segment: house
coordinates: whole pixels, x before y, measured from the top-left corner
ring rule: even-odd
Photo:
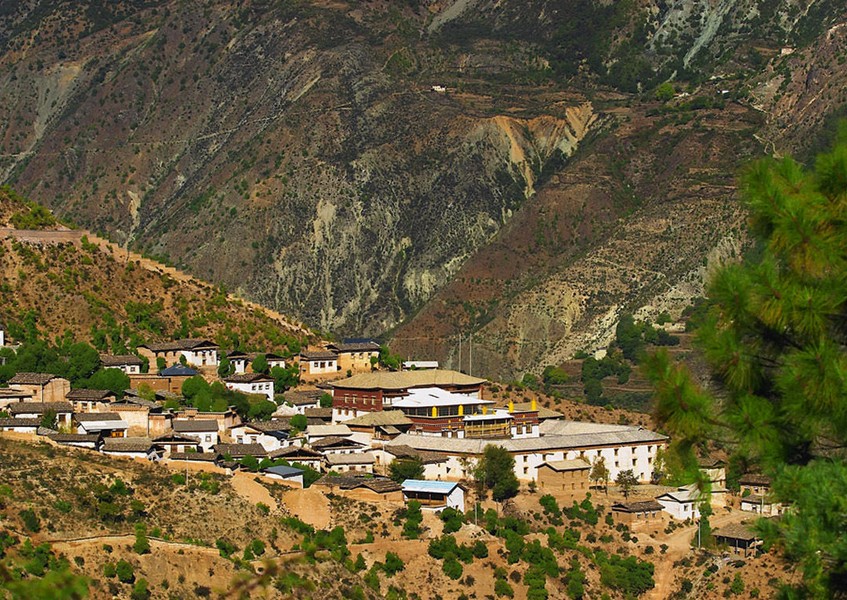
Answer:
[[[8,381],[9,388],[29,392],[35,402],[60,402],[65,400],[67,394],[70,390],[70,382],[66,379],[57,376],[52,374],[42,373],[18,373]]]
[[[192,465],[203,465],[203,467],[214,467],[216,462],[221,457],[213,452],[172,452],[167,458],[172,461],[177,461],[186,463]]]
[[[698,461],[699,470],[706,476],[713,485],[723,488],[726,484],[726,476],[725,463],[721,460],[710,458],[703,458]]]
[[[537,469],[536,481],[538,486],[543,492],[558,495],[562,493],[571,496],[585,496],[590,487],[589,476],[591,465],[584,459],[579,458],[571,460],[545,461]]]
[[[47,438],[58,444],[69,446],[94,450],[98,450],[102,444],[102,437],[98,434],[78,434],[74,433],[70,434],[57,433],[48,435]]]
[[[339,370],[338,363],[338,355],[332,351],[304,351],[300,353],[300,377],[301,381],[312,381],[337,376]]]
[[[216,444],[212,450],[222,457],[229,457],[234,460],[238,460],[248,456],[253,456],[254,458],[261,459],[268,456],[268,452],[259,444]]]
[[[6,343],[5,328],[5,327],[1,322],[0,325],[0,348],[4,347]]]
[[[36,419],[40,420],[48,413],[52,411],[55,414],[58,427],[70,427],[73,410],[71,403],[67,402],[21,402],[9,406],[7,410],[13,418],[24,419]]]
[[[371,412],[395,409],[394,403],[398,400],[408,397],[413,390],[424,388],[439,388],[445,391],[466,396],[470,399],[480,399],[481,389],[486,380],[473,377],[452,370],[435,369],[392,372],[378,371],[360,374],[327,384],[332,388],[333,404],[333,420],[338,423]]]
[[[157,393],[167,393],[181,395],[182,386],[186,380],[199,374],[195,369],[182,365],[175,365],[154,373],[129,374],[130,384],[133,388],[139,388],[144,385]]]
[[[235,350],[230,352],[226,356],[232,366],[234,374],[241,374],[246,373],[251,361],[249,355],[243,351]]]
[[[402,366],[403,370],[416,370],[439,369],[439,361],[415,360],[411,360],[409,361],[403,361]]]
[[[304,470],[293,467],[280,465],[278,466],[267,467],[261,471],[264,476],[270,479],[283,481],[290,484],[294,484],[302,489],[304,482],[303,478]]]
[[[287,391],[284,395],[284,400],[286,404],[290,405],[295,409],[293,414],[305,414],[305,408],[320,408],[320,397],[325,393],[321,390],[310,390],[308,391]]]
[[[339,473],[356,472],[373,473],[375,458],[371,452],[359,452],[351,454],[325,454],[323,462],[325,470]]]
[[[630,526],[634,526],[644,523],[661,523],[664,517],[664,506],[655,500],[619,503],[611,505],[611,510],[613,518],[617,523],[624,523]]]
[[[265,357],[269,370],[277,367],[282,368],[286,368],[286,359],[279,355],[272,353],[266,353]]]
[[[158,419],[151,419],[151,413],[162,414],[164,410],[159,405],[142,399],[128,398],[126,400],[112,403],[108,408],[109,412],[117,413],[129,425],[128,435],[133,436],[149,437],[153,435],[160,435],[166,431],[166,424]]]
[[[110,404],[116,401],[116,394],[109,390],[81,389],[72,389],[66,396],[66,400],[72,404],[74,412],[84,413],[93,412],[107,412]]]
[[[137,374],[141,373],[145,362],[139,357],[131,354],[127,355],[115,355],[101,354],[100,357],[101,366],[106,369],[113,368],[120,370],[127,374]]]
[[[37,418],[0,418],[0,432],[9,432],[35,434],[40,427],[41,419]]]
[[[307,419],[307,423],[309,426],[332,425],[332,408],[306,408],[304,411],[304,415]]]
[[[423,510],[440,511],[446,508],[452,508],[464,513],[465,507],[464,496],[465,490],[458,482],[417,480],[408,479],[402,483],[402,491],[405,502],[416,501],[420,503]]]
[[[674,491],[667,492],[654,499],[663,506],[663,510],[673,518],[679,520],[696,519],[700,517],[700,505],[707,499],[711,505],[722,505],[726,490],[721,488],[714,488],[710,490],[708,498],[705,491],[699,490],[695,483],[680,487]]]
[[[745,492],[751,494],[766,494],[770,491],[771,483],[770,477],[760,474],[751,474],[749,473],[744,475],[739,479],[740,491],[743,495]]]
[[[741,498],[740,510],[747,512],[751,512],[759,514],[763,516],[777,516],[784,512],[786,507],[782,504],[772,499],[770,495],[754,494],[750,494]]]
[[[401,410],[387,410],[367,413],[344,422],[352,433],[351,438],[369,445],[375,442],[384,442],[392,440],[412,427],[413,423]]]
[[[172,432],[153,438],[152,443],[163,452],[166,457],[176,453],[197,452],[201,452],[201,446],[197,438],[192,436]]]
[[[160,357],[169,365],[180,363],[183,357],[187,364],[197,367],[217,367],[219,363],[218,351],[220,346],[206,339],[182,339],[171,342],[159,343],[153,343],[142,345],[137,348],[139,354],[148,359],[150,366],[156,365]]]
[[[278,420],[274,420],[266,422],[242,423],[230,429],[230,437],[237,443],[257,443],[262,445],[267,451],[272,452],[283,447],[288,439],[291,428],[287,422]]]
[[[175,413],[177,418],[182,419],[203,419],[216,421],[218,425],[218,431],[222,433],[239,424],[243,421],[233,407],[229,407],[226,411],[216,412],[200,412],[197,408],[191,407],[185,407]]]
[[[130,458],[141,458],[153,461],[159,461],[162,457],[162,452],[155,447],[150,438],[134,437],[125,437],[123,438],[105,438],[101,450],[102,453],[112,456],[118,456]]]
[[[127,432],[129,425],[121,419],[119,415],[115,413],[82,413],[73,415],[73,420],[77,423],[76,432],[82,434],[98,434],[105,438],[123,437],[127,437]]]
[[[403,498],[400,485],[390,479],[378,476],[349,474],[345,475],[328,474],[311,485],[328,488],[328,493],[347,497],[352,499],[369,502],[383,501],[396,502],[402,502]]]
[[[728,546],[734,553],[739,554],[746,555],[762,544],[762,541],[752,529],[744,524],[735,523],[720,528],[714,531],[713,535],[718,546]]]
[[[327,344],[327,350],[334,352],[337,356],[337,365],[339,371],[351,374],[358,372],[368,372],[372,370],[374,365],[379,357],[380,349],[380,345],[372,341],[361,341],[333,344]]]
[[[227,388],[233,390],[248,394],[264,395],[269,401],[274,402],[274,379],[269,376],[259,373],[242,373],[232,375],[223,379]]]
[[[350,437],[352,433],[350,429],[345,425],[310,425],[306,431],[306,442],[311,445],[317,440],[328,437]]]
[[[320,452],[324,455],[335,454],[351,454],[365,451],[369,446],[345,437],[329,436],[315,440],[311,445],[311,449]]]
[[[0,411],[6,410],[10,405],[22,402],[33,402],[33,397],[30,391],[8,388],[2,388],[0,391]]]
[[[295,445],[291,445],[272,452],[268,455],[271,460],[282,459],[291,464],[299,464],[310,467],[316,470],[320,470],[323,462],[323,454],[310,449]]]
[[[219,441],[219,425],[216,419],[197,419],[174,419],[173,424],[173,430],[175,433],[195,438],[204,452],[209,452]]]
[[[431,474],[433,479],[437,479],[441,473],[446,472],[446,464],[449,460],[447,456],[438,452],[422,451],[416,450],[408,446],[398,445],[391,445],[373,451],[376,459],[376,465],[388,465],[395,460],[419,460],[424,467],[424,474],[428,479]]]

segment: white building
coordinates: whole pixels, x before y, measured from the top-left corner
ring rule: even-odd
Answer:
[[[247,368],[251,361],[247,353],[235,350],[226,355],[228,360],[229,360],[230,364],[234,370],[234,374],[242,374],[247,372]]]
[[[120,370],[127,374],[140,374],[144,363],[142,359],[135,355],[100,355],[101,365],[105,368],[115,368]]]
[[[262,470],[262,475],[271,479],[283,481],[287,483],[296,485],[298,487],[302,488],[304,484],[303,476],[304,472],[303,470],[288,466],[272,466]]]
[[[242,423],[231,428],[230,431],[230,437],[235,443],[242,444],[261,444],[270,453],[286,446],[289,435],[290,427],[286,422],[276,421],[249,423]]]
[[[214,419],[175,419],[173,422],[173,431],[177,433],[196,438],[201,447],[203,452],[210,452],[215,444],[219,444],[219,430],[218,421]]]
[[[5,345],[5,329],[4,325],[0,324],[0,347],[4,347]]]
[[[300,367],[301,379],[310,379],[319,378],[323,376],[334,375],[338,374],[338,354],[328,351],[303,351],[300,355]]]
[[[76,432],[80,434],[100,434],[106,437],[127,437],[128,423],[115,413],[76,413],[73,418],[77,423]]]
[[[323,457],[325,471],[333,471],[338,473],[357,472],[373,473],[373,467],[375,462],[375,458],[373,454],[369,452],[360,452],[351,454],[328,454]]]
[[[264,394],[269,401],[274,401],[274,379],[266,375],[259,373],[243,373],[231,375],[223,380],[227,388],[233,390],[249,394]]]
[[[461,512],[465,512],[464,490],[458,482],[419,480],[405,480],[402,484],[402,491],[406,504],[412,500],[420,502],[422,509],[438,512],[447,508],[452,508]]]
[[[655,498],[663,506],[663,510],[675,519],[683,520],[690,519],[698,519],[700,515],[700,507],[704,501],[708,500],[711,506],[723,506],[726,490],[722,488],[714,488],[707,492],[699,490],[695,483],[680,487],[675,491],[667,492]]]

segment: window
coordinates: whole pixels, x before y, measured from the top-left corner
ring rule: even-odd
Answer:
[[[211,442],[211,435],[206,435],[205,437],[205,441],[207,442]]]

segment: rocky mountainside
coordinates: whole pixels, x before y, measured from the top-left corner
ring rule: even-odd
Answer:
[[[833,0],[615,2],[534,0],[284,1],[178,2],[174,0],[65,2],[60,0],[30,0],[0,9],[0,176],[57,213],[326,330],[344,334],[393,335],[393,344],[407,354],[458,364],[457,338],[475,333],[475,371],[503,375],[535,370],[603,342],[621,309],[678,308],[700,289],[707,258],[735,254],[743,242],[733,179],[740,159],[772,151],[808,150],[844,105],[844,6]]]

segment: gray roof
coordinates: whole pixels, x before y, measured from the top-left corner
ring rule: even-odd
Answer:
[[[173,430],[180,433],[191,432],[218,432],[218,424],[217,420],[209,419],[192,419],[190,420],[178,419],[173,420]]]
[[[300,356],[301,360],[337,360],[338,356],[335,352],[329,351],[301,351]]]
[[[8,410],[12,415],[21,414],[43,414],[50,410],[60,413],[73,413],[73,406],[68,402],[19,402],[8,405]]]
[[[172,460],[203,461],[201,462],[214,462],[218,455],[215,453],[189,452],[182,452],[180,453],[171,453],[169,457]]]
[[[65,395],[67,400],[90,401],[99,401],[111,396],[115,396],[116,394],[109,390],[86,389],[80,388],[78,389],[73,389]]]
[[[401,485],[390,479],[382,477],[363,477],[352,475],[326,475],[312,484],[314,485],[329,486],[334,486],[344,490],[356,489],[361,487],[369,489],[377,493],[388,493],[401,490]]]
[[[0,420],[0,427],[39,427],[42,420],[35,418],[4,418]]]
[[[121,416],[116,413],[100,413],[94,412],[92,413],[75,413],[74,418],[78,423],[108,421],[122,421]]]
[[[296,392],[292,391],[285,392],[284,397],[285,401],[294,406],[305,405],[316,405],[319,401],[320,396],[325,392],[321,390],[315,390],[311,391],[300,391]]]
[[[266,374],[250,372],[252,373],[248,373],[234,374],[225,378],[224,381],[231,383],[251,383],[260,381],[263,382],[272,382],[275,380]]]
[[[131,354],[127,355],[104,355],[100,355],[100,360],[102,365],[107,368],[128,365],[136,365],[140,366],[143,365],[143,361],[140,357]]]
[[[611,506],[611,510],[617,512],[623,512],[630,513],[650,511],[659,511],[663,510],[664,506],[654,500],[647,501],[643,501],[624,503],[616,503]]]
[[[591,465],[586,461],[582,459],[573,459],[575,460],[570,460],[548,461],[541,464],[548,466],[555,471],[560,472],[578,470],[587,470],[591,469]]]
[[[174,341],[159,343],[153,343],[141,345],[154,352],[168,352],[182,350],[192,350],[201,347],[206,347],[218,349],[218,345],[206,339],[183,339]]]
[[[212,447],[218,454],[223,455],[228,454],[234,458],[238,458],[246,456],[261,457],[267,456],[268,453],[261,444],[217,444]]]
[[[373,454],[369,452],[360,452],[362,453],[342,454],[331,454],[325,455],[324,459],[330,466],[352,464],[372,464],[375,462],[375,458]]]
[[[149,452],[153,445],[150,438],[133,437],[123,438],[116,438],[106,437],[104,441],[103,451],[110,452]]]
[[[339,353],[364,352],[379,352],[380,348],[379,344],[372,342],[358,342],[356,343],[348,343],[328,344],[327,348],[335,351]]]
[[[270,453],[269,457],[273,459],[280,458],[287,459],[296,459],[298,456],[307,459],[313,458],[316,459],[321,459],[323,455],[313,450],[299,446],[291,446],[279,449]]]
[[[348,438],[335,436],[330,436],[315,441],[311,444],[312,448],[317,450],[329,447],[352,447],[361,448],[366,445]]]
[[[411,425],[412,421],[400,410],[389,410],[385,411],[373,411],[349,420],[344,421],[345,425],[350,426],[356,426],[371,427],[391,425]]]
[[[715,537],[723,537],[732,539],[736,539],[744,541],[752,541],[758,539],[757,534],[746,525],[737,523],[724,526],[712,532]]]
[[[48,438],[58,443],[89,442],[97,443],[100,439],[100,435],[96,434],[77,434],[58,433],[49,435]]]
[[[279,466],[274,466],[263,469],[263,472],[265,472],[277,475],[284,477],[289,477],[301,475],[305,472],[301,469],[296,468],[288,466],[281,465]]]
[[[486,380],[469,376],[459,372],[441,369],[433,369],[429,370],[418,370],[391,372],[385,371],[378,371],[356,375],[343,380],[331,382],[329,385],[334,388],[400,390],[418,387],[471,386],[482,385]]]
[[[45,385],[54,379],[59,378],[57,375],[46,373],[37,373],[21,372],[13,376],[8,382],[10,384],[33,385],[38,385],[42,386]]]

